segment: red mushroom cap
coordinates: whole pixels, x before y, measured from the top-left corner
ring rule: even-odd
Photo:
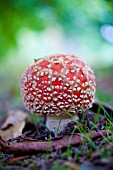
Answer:
[[[65,114],[64,110],[66,110],[71,113],[75,113],[84,111],[92,106],[93,101],[94,103],[95,85],[95,78],[93,72],[89,66],[75,56],[73,55],[52,55],[35,61],[24,73],[22,76],[21,83],[21,92],[24,104],[29,111],[34,113],[48,115],[57,114],[55,115]]]

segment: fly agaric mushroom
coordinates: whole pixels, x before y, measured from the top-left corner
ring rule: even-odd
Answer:
[[[21,92],[23,101],[26,107],[30,112],[35,113],[39,115],[45,115],[47,116],[46,125],[51,131],[56,132],[57,129],[59,125],[59,130],[60,131],[62,131],[68,122],[72,121],[72,118],[66,113],[68,112],[74,116],[76,117],[79,112],[83,112],[91,107],[93,102],[94,102],[95,86],[95,78],[92,69],[86,64],[75,56],[73,55],[52,55],[35,61],[24,73],[22,76],[21,83]],[[60,126],[59,124],[59,120],[60,122]]]

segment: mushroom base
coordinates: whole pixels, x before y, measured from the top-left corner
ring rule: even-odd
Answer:
[[[77,121],[78,117],[77,115],[73,115],[73,118],[72,118],[67,115],[56,116],[50,115],[51,116],[47,116],[46,122],[46,126],[47,126],[49,130],[55,133],[55,135],[58,133],[63,131],[66,126],[69,122],[74,121],[75,118]]]

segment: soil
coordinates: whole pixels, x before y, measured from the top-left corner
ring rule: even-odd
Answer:
[[[3,150],[0,154],[0,168],[1,170],[8,169],[20,169],[41,169],[39,170],[58,169],[59,167],[62,169],[82,169],[86,168],[93,170],[97,169],[101,170],[103,168],[109,169],[113,169],[113,142],[112,144],[113,139],[113,135],[111,134],[106,137],[101,136],[101,135],[96,137],[92,140],[85,140],[81,142],[76,145],[64,147],[60,147],[56,150],[49,151],[49,149],[44,152],[41,152],[39,147],[39,152],[38,152],[34,154],[23,154],[25,155],[18,154],[14,151],[13,155],[11,154],[6,154]],[[20,143],[27,140],[33,140],[42,141],[42,143],[45,141],[58,141],[58,142],[62,139],[67,135],[69,136],[69,140],[72,134],[81,134],[81,129],[85,130],[85,134],[96,132],[106,131],[106,129],[110,128],[109,122],[107,120],[101,109],[101,114],[96,114],[94,110],[98,111],[97,107],[98,105],[99,104],[95,103],[92,109],[87,111],[85,114],[79,114],[79,120],[78,118],[79,125],[77,122],[73,121],[67,124],[62,133],[58,133],[56,137],[53,132],[50,132],[42,123],[37,125],[35,124],[31,121],[27,121],[25,126],[23,130],[23,133],[21,137],[22,141],[21,142],[20,137],[14,138],[7,141],[7,144],[10,145],[16,142],[16,143]],[[109,106],[104,106],[105,109],[109,111],[109,113],[113,112]],[[24,150],[25,146],[25,144],[23,148]]]

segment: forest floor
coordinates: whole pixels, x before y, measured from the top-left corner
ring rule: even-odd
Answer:
[[[0,139],[0,170],[11,170],[20,169],[24,170],[28,169],[33,170],[37,169],[42,170],[92,170],[102,170],[104,169],[109,170],[113,169],[113,119],[110,111],[113,107],[113,69],[105,69],[107,70],[96,71],[96,82],[97,84],[96,99],[100,104],[98,104],[98,108],[96,108],[96,104],[93,109],[87,111],[84,117],[80,115],[77,122],[73,121],[67,125],[63,132],[56,137],[51,133],[38,121],[38,125],[36,126],[37,118],[28,116],[26,120],[26,111],[21,102],[20,92],[18,87],[14,85],[9,87],[3,84],[0,87],[3,86],[3,89],[1,93],[0,104],[0,136],[4,137],[4,140]],[[23,129],[22,130],[22,135],[18,137],[8,140],[8,137],[11,138],[12,134],[11,130],[20,134],[19,128]],[[15,119],[19,117],[22,113],[23,114],[21,123],[17,121],[15,124]],[[103,102],[111,106],[111,109],[108,105],[108,110],[101,105],[101,102]],[[54,148],[48,148],[48,144],[53,144]],[[13,117],[7,115],[8,112],[12,112]],[[13,114],[15,112],[17,113],[16,118]],[[34,151],[31,146],[34,146]],[[18,123],[18,127],[15,125]],[[38,133],[36,127],[38,127]],[[39,146],[39,141],[41,145]],[[5,82],[6,80],[1,81]]]

